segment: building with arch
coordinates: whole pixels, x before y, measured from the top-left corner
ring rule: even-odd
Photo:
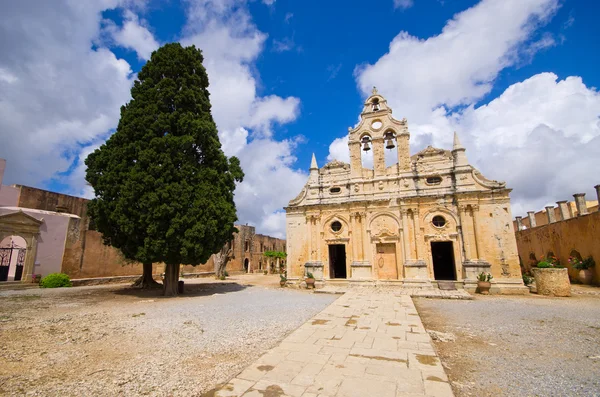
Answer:
[[[410,136],[407,119],[395,120],[385,98],[374,88],[372,94],[366,101],[357,126],[349,129],[350,164],[335,160],[319,168],[313,154],[308,180],[299,195],[286,206],[287,234],[287,269],[289,279],[299,279],[310,271],[319,281],[354,284],[394,284],[430,288],[434,286],[476,288],[476,276],[483,271],[494,275],[492,293],[527,293],[522,280],[512,222],[509,193],[505,183],[487,179],[467,161],[466,152],[455,133],[452,151],[429,146],[411,157],[409,149]],[[364,166],[363,154],[373,150],[373,168]],[[386,149],[392,156],[394,164],[386,165]]]

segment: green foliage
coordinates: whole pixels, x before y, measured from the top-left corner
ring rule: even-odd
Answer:
[[[307,272],[306,278],[313,279],[314,279],[314,277],[312,273],[311,272]]]
[[[287,281],[287,277],[283,274],[280,274],[280,281],[285,282]]]
[[[71,287],[72,283],[68,275],[63,273],[51,273],[41,279],[40,283],[40,287],[45,288],[52,288]]]
[[[482,272],[477,276],[478,281],[485,282],[490,282],[493,278],[493,277],[490,273]]]
[[[229,277],[229,273],[225,270],[223,275],[226,277]]]
[[[537,265],[537,268],[554,268],[555,266],[551,263],[547,261],[543,260],[544,261],[540,261]]]
[[[569,262],[573,268],[577,269],[578,270],[585,270],[595,266],[595,262],[592,256],[590,256],[585,259],[581,259],[571,256],[573,257],[569,257]]]
[[[235,181],[242,181],[243,175],[238,158],[227,158],[222,151],[215,123],[211,115],[208,87],[208,77],[204,68],[202,52],[193,46],[184,48],[178,43],[167,44],[155,51],[139,73],[131,92],[132,100],[121,108],[121,117],[116,131],[106,142],[86,159],[86,179],[95,190],[96,198],[89,203],[89,213],[97,228],[103,235],[104,242],[120,249],[126,258],[144,262],[162,262],[172,265],[186,264],[197,265],[206,262],[212,254],[218,252],[234,233],[234,222],[237,218],[234,197]]]
[[[285,252],[279,251],[266,251],[262,254],[266,257],[275,258],[279,258],[284,259],[288,256],[287,255]]]
[[[524,284],[527,286],[531,285],[534,281],[534,278],[526,274],[522,274],[524,275],[522,276]]]

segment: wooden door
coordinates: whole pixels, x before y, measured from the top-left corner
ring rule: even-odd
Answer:
[[[387,243],[383,244],[376,244],[376,261],[375,266],[378,279],[398,279],[397,265],[396,260],[396,249],[395,244],[391,243]]]

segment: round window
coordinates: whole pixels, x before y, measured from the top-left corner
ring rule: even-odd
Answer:
[[[371,124],[371,127],[376,130],[380,129],[382,126],[382,122],[378,120],[377,120],[375,121]]]
[[[339,221],[335,221],[331,223],[331,230],[335,232],[341,231],[342,225]]]
[[[446,223],[446,221],[444,217],[439,215],[437,215],[433,217],[432,222],[434,226],[439,227],[443,227]]]

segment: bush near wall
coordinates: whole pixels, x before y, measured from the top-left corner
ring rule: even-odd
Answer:
[[[61,273],[52,273],[43,278],[40,282],[40,287],[45,288],[51,288],[70,287],[73,285],[68,275]]]

